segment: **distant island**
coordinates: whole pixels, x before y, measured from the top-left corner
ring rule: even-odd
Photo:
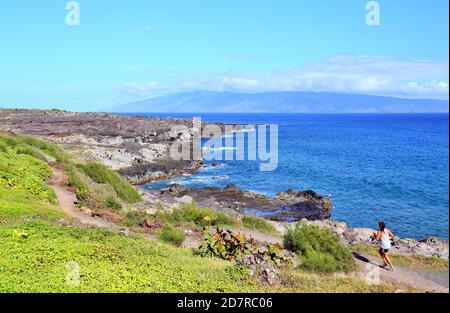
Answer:
[[[203,91],[205,92],[194,92],[178,93],[149,99],[144,101],[134,102],[110,108],[109,111],[117,113],[236,113],[244,112],[263,113],[449,113],[449,100],[423,99],[410,99],[368,95],[321,92],[275,92],[253,93],[215,92]]]

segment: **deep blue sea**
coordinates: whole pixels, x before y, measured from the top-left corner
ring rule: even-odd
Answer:
[[[395,233],[402,237],[422,238],[426,236],[437,236],[448,238],[449,180],[449,114],[344,114],[340,115],[304,114],[139,114],[141,115],[165,117],[186,117],[201,116],[204,121],[251,124],[279,124],[279,168],[273,172],[259,172],[259,163],[254,161],[221,161],[215,167],[206,165],[205,169],[193,175],[147,185],[146,188],[160,188],[176,182],[193,187],[216,186],[222,187],[232,182],[241,188],[269,195],[290,189],[311,189],[323,194],[330,194],[334,205],[333,218],[346,222],[352,227],[365,227],[376,228],[378,220],[384,220]]]

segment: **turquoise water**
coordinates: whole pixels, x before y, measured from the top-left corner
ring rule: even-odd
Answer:
[[[282,115],[272,114],[201,114],[202,120],[235,123],[274,123],[279,125],[279,168],[273,172],[260,172],[257,161],[220,161],[213,167],[210,163],[201,171],[193,175],[147,185],[150,189],[163,187],[175,182],[193,187],[216,186],[222,187],[229,183],[233,183],[242,188],[270,195],[289,189],[310,189],[332,196],[334,207],[333,218],[347,222],[351,227],[377,227],[377,220],[384,220],[394,232],[403,237],[421,238],[432,235],[448,238],[449,140],[448,136],[449,126],[448,114],[395,114],[339,115],[297,114]],[[154,116],[192,117],[192,114],[146,114]]]

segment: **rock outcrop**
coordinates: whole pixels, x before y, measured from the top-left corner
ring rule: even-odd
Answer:
[[[320,220],[329,218],[331,215],[331,210],[326,207],[322,196],[310,191],[288,191],[288,193],[282,193],[273,198],[260,194],[240,189],[231,183],[223,189],[214,187],[204,188],[188,188],[175,184],[161,190],[147,190],[143,192],[144,196],[148,194],[153,202],[158,201],[169,206],[173,204],[180,203],[180,199],[186,198],[194,200],[201,207],[206,207],[214,209],[230,214],[244,214],[253,211],[258,211],[269,219],[277,221],[282,221],[299,220],[303,218],[310,220]]]

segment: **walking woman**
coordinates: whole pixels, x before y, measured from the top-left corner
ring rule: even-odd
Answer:
[[[376,239],[380,244],[380,248],[379,253],[382,258],[384,262],[384,263],[383,267],[387,268],[388,264],[390,267],[390,271],[395,271],[395,269],[389,256],[389,251],[391,248],[391,243],[390,238],[394,236],[392,232],[388,229],[383,221],[379,221],[379,229],[375,235]]]

